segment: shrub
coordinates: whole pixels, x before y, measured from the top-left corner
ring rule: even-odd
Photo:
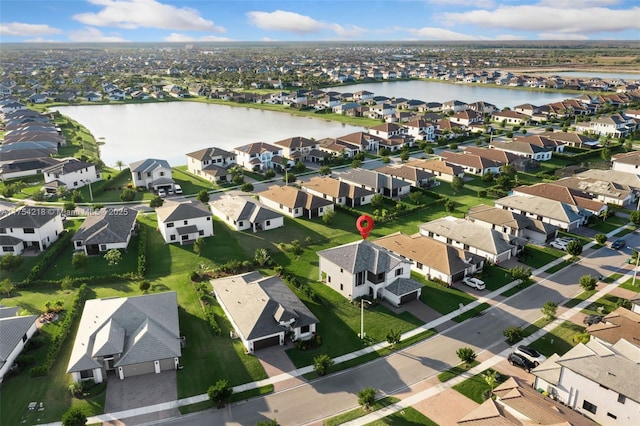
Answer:
[[[241,189],[244,192],[252,192],[254,189],[254,187],[252,183],[248,182],[242,184]]]
[[[120,195],[120,200],[124,202],[130,202],[134,200],[136,196],[136,191],[130,188],[126,188]]]
[[[86,424],[87,418],[81,409],[76,407],[72,407],[66,411],[62,417],[61,422],[62,420],[62,426],[83,426]]]
[[[356,394],[358,398],[358,402],[364,410],[368,410],[372,407],[375,402],[377,391],[374,387],[366,387]]]
[[[630,213],[630,219],[633,223],[634,225],[639,226],[640,226],[640,211],[636,210],[635,210]]]
[[[595,290],[597,283],[597,278],[590,275],[584,275],[580,277],[579,282],[580,286],[586,291],[591,291]]]
[[[157,195],[155,195],[151,200],[149,206],[152,208],[157,208],[162,206],[164,202],[164,199],[161,197]]]
[[[36,264],[32,268],[28,275],[24,280],[24,284],[28,285],[39,278],[51,265],[68,245],[74,233],[67,231],[63,231],[57,241],[52,244]]]
[[[275,177],[276,173],[273,169],[268,169],[265,173],[265,177],[270,179],[271,178]]]
[[[85,268],[88,264],[88,257],[85,253],[81,252],[77,252],[73,254],[72,259],[72,266],[77,269]]]
[[[118,264],[121,260],[122,258],[122,254],[119,249],[111,249],[107,251],[107,252],[103,257],[108,262],[109,266],[114,266]]]
[[[63,206],[63,208],[67,214],[70,214],[75,210],[76,206],[74,202],[72,201],[66,201]]]
[[[456,352],[457,355],[461,361],[468,365],[470,364],[476,359],[477,355],[473,350],[472,348],[468,347],[460,347]]]
[[[603,245],[606,243],[607,239],[608,239],[606,234],[600,233],[599,233],[594,236],[595,240],[598,244]]]
[[[209,200],[210,199],[209,194],[206,189],[203,189],[198,192],[197,197],[198,200],[206,204]]]
[[[546,320],[552,320],[556,317],[558,305],[551,301],[549,301],[545,303],[541,309],[543,315]]]
[[[320,376],[323,376],[327,374],[330,368],[335,362],[326,354],[321,354],[321,355],[314,357],[313,360],[314,371]]]
[[[335,217],[336,213],[334,212],[336,211],[330,210],[324,213],[322,217],[323,223],[327,225],[331,224],[331,223]]]
[[[9,253],[1,257],[0,258],[0,270],[4,270],[11,271],[18,268],[23,262],[22,257]]]
[[[140,277],[144,277],[146,273],[147,248],[147,230],[145,227],[141,227],[139,233],[138,253],[138,257],[137,272]]]
[[[145,281],[147,280],[140,282],[139,287],[139,289],[145,293],[149,290],[150,286],[150,285],[149,281]]]
[[[513,326],[509,327],[503,331],[503,335],[507,338],[507,342],[510,344],[513,344],[521,340],[523,336],[522,335],[522,329],[519,327]]]
[[[229,384],[227,380],[222,379],[217,381],[214,385],[210,386],[207,391],[207,394],[210,400],[215,404],[217,408],[221,408],[225,406],[229,401],[233,393],[233,388]]]
[[[567,253],[573,256],[578,256],[582,253],[583,249],[583,245],[581,241],[577,240],[573,240],[567,244],[567,248],[566,249]]]

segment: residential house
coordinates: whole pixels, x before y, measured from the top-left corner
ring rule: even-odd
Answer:
[[[621,339],[623,339],[632,344],[640,347],[640,313],[634,312],[623,307],[618,308],[604,316],[602,321],[588,326],[585,331],[590,334],[591,338],[606,345],[613,345]]]
[[[520,157],[510,152],[474,146],[465,146],[463,148],[465,154],[471,154],[479,157],[497,162],[503,165],[510,164],[516,161]]]
[[[536,196],[526,195],[511,195],[499,199],[494,202],[495,206],[500,208],[524,215],[558,227],[563,230],[570,231],[578,227],[587,223],[588,218],[580,214],[580,210],[576,207],[562,202]]]
[[[599,143],[598,139],[585,135],[573,132],[551,131],[545,131],[538,136],[540,136],[568,146],[580,148],[594,148],[598,147]]]
[[[498,122],[504,122],[508,124],[515,125],[525,125],[529,122],[530,118],[529,116],[519,112],[508,110],[498,112],[494,112],[491,116],[491,121]]]
[[[499,263],[507,260],[518,253],[526,242],[517,238],[463,219],[447,216],[419,225],[420,234],[464,250],[481,257],[492,263]]]
[[[72,238],[72,242],[75,250],[84,252],[87,255],[97,255],[112,249],[127,249],[129,243],[131,238],[135,233],[136,225],[137,210],[124,206],[120,207],[107,207],[90,213],[83,222]]]
[[[296,296],[278,276],[263,277],[257,270],[243,274],[216,279],[211,281],[216,298],[232,325],[236,333],[249,353],[268,347],[278,345],[283,346],[286,342],[287,337],[294,341],[299,340],[306,341],[315,337],[317,325],[319,321],[300,299]]]
[[[484,262],[483,257],[472,254],[468,251],[425,236],[420,234],[408,235],[398,232],[374,240],[375,245],[382,247],[394,254],[408,260],[411,264],[411,270],[423,275],[428,279],[440,281],[450,286],[455,282],[482,270]]]
[[[472,110],[465,110],[454,114],[449,119],[451,122],[468,128],[474,125],[483,124],[483,116],[482,114]]]
[[[429,159],[427,160],[419,159],[409,161],[404,165],[429,172],[435,175],[437,179],[449,182],[453,181],[454,177],[464,178],[464,169],[461,167],[439,159]]]
[[[324,153],[328,156],[324,158],[327,158],[332,156],[337,157],[353,158],[360,151],[360,146],[352,143],[337,139],[331,138],[326,138],[318,140],[319,148],[320,153]]]
[[[355,242],[335,247],[317,252],[319,259],[319,279],[324,283],[351,301],[364,297],[375,299],[384,299],[397,306],[420,297],[422,285],[410,278],[411,262],[391,252],[384,248],[366,240],[362,240]]]
[[[100,172],[96,170],[95,164],[84,161],[74,158],[66,158],[54,165],[44,168],[42,171],[45,183],[42,190],[48,193],[56,193],[57,187],[63,186],[70,190],[75,190],[101,180]],[[53,182],[57,182],[54,186],[48,185]]]
[[[340,181],[369,190],[377,194],[381,194],[388,197],[403,197],[409,195],[411,184],[402,180],[396,178],[392,176],[375,171],[357,168],[336,175]]]
[[[34,335],[37,330],[37,315],[18,316],[18,307],[0,307],[0,336],[3,336],[0,340],[0,382],[1,384],[5,376],[12,368],[16,359],[21,353],[30,338]]]
[[[488,114],[489,115],[497,111],[499,109],[495,105],[484,101],[478,101],[473,103],[468,104],[469,109],[478,113],[482,115]]]
[[[319,148],[319,143],[313,140],[300,136],[285,139],[274,143],[275,146],[279,147],[282,151],[282,156],[294,162],[302,162],[311,161],[312,159],[318,157],[312,157],[312,154]]]
[[[607,204],[596,199],[591,195],[585,192],[554,183],[536,183],[538,184],[517,187],[512,190],[512,195],[527,195],[540,197],[562,202],[563,203],[574,206],[579,210],[581,215],[587,217],[594,215],[599,216],[607,211]]]
[[[165,370],[178,370],[183,340],[180,335],[177,296],[176,292],[166,292],[146,295],[86,300],[68,364],[67,373],[71,373],[73,381],[77,383],[88,380],[98,383],[105,381],[109,372],[114,372],[119,379],[153,373],[158,374]]]
[[[615,155],[611,157],[612,170],[615,171],[635,174],[636,175],[640,175],[640,151],[629,151],[631,152],[620,153]]]
[[[561,142],[555,139],[549,138],[539,135],[531,135],[527,136],[515,136],[514,141],[529,143],[529,144],[541,147],[556,152],[562,153],[564,150],[564,143]]]
[[[403,126],[399,125],[395,123],[385,123],[380,125],[369,128],[369,132],[374,135],[385,139],[389,139],[393,136],[400,135],[408,135],[408,130]]]
[[[31,206],[23,206],[17,209],[7,212],[0,217],[0,256],[9,253],[16,255],[20,255],[25,249],[34,249],[38,251],[43,251],[50,245],[57,240],[59,236],[64,230],[62,213],[62,209]]]
[[[259,199],[266,207],[282,212],[288,216],[295,218],[298,217],[314,218],[323,216],[326,212],[334,210],[334,205],[332,201],[295,188],[290,186],[280,186],[274,185],[263,191],[258,193]]]
[[[558,227],[513,211],[503,209],[482,204],[470,208],[467,216],[467,220],[484,227],[497,231],[510,238],[517,238],[521,240],[528,241],[538,244],[546,244],[557,237]]]
[[[604,344],[596,340],[590,340],[587,344],[579,343],[561,356],[554,354],[531,372],[535,376],[533,387],[545,391],[555,400],[603,425],[635,425],[640,411],[640,369],[637,364],[640,357],[640,347],[626,340],[622,339],[612,345]]]
[[[636,125],[632,118],[628,118],[620,114],[611,114],[613,115],[594,118],[588,122],[579,122],[575,124],[576,132],[585,132],[598,135],[618,138],[627,136],[636,129]]]
[[[445,162],[462,167],[465,174],[467,173],[481,176],[488,173],[493,174],[499,173],[501,167],[505,164],[481,156],[470,153],[460,153],[449,151],[442,151],[440,156]]]
[[[145,159],[130,164],[129,166],[131,173],[134,186],[156,191],[163,189],[167,191],[173,191],[176,182],[172,179],[172,174],[171,167],[166,160],[156,159]]]
[[[412,186],[419,188],[428,188],[440,185],[434,174],[427,171],[402,164],[398,166],[386,165],[375,169],[374,171],[396,178],[408,183]]]
[[[452,111],[456,113],[469,109],[468,104],[458,100],[449,100],[451,101],[444,102],[441,107],[442,111]]]
[[[215,183],[227,181],[227,169],[231,166],[236,163],[236,156],[235,154],[219,148],[214,147],[210,147],[186,154],[187,158],[187,171],[197,176],[202,177],[213,183]]]
[[[282,167],[281,163],[283,159],[282,154],[282,148],[262,142],[258,142],[256,143],[252,143],[235,148],[233,150],[236,155],[237,163],[249,171],[261,171],[263,172],[278,166]]]
[[[339,144],[345,142],[349,144],[354,145],[359,148],[360,151],[371,152],[377,152],[379,148],[380,142],[383,138],[368,133],[362,132],[356,132],[336,138]]]
[[[607,180],[603,180],[587,177],[580,174],[554,181],[555,185],[563,186],[575,191],[587,194],[594,199],[606,204],[611,204],[633,209],[637,207],[639,190],[628,185],[610,178]],[[616,174],[627,174],[623,172],[607,171]]]
[[[427,141],[431,142],[435,140],[435,126],[430,122],[420,118],[416,118],[418,119],[411,120],[404,124],[404,126],[407,130],[407,134],[414,137],[414,139],[419,140]]]
[[[551,159],[553,150],[524,142],[515,140],[510,142],[494,141],[490,143],[489,148],[506,152],[537,161],[547,161]]]
[[[365,188],[347,183],[331,177],[316,176],[307,181],[300,183],[301,189],[314,195],[331,201],[335,204],[344,205],[351,207],[355,207],[363,205],[370,204],[371,200],[376,193]]]
[[[198,201],[193,200],[179,202],[171,201],[165,201],[164,205],[156,209],[158,228],[162,236],[166,243],[180,242],[181,245],[191,243],[198,239],[213,236],[213,228],[212,215],[205,205]]]
[[[37,157],[33,158],[29,158],[18,160],[4,162],[0,161],[0,180],[4,181],[4,180],[21,177],[35,175],[43,172],[42,170],[50,166],[57,164],[59,160],[49,157]]]
[[[255,232],[278,228],[284,226],[284,219],[282,214],[268,208],[251,196],[234,194],[225,194],[218,198],[209,202],[213,215],[222,220],[235,230],[240,231],[249,229]]]

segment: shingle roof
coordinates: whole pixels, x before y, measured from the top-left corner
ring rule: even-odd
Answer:
[[[43,173],[48,173],[65,174],[74,172],[85,168],[96,167],[93,163],[83,161],[73,158],[63,159],[60,163],[43,169]]]
[[[359,185],[364,185],[371,188],[378,189],[382,188],[389,189],[395,189],[410,186],[410,184],[399,179],[376,171],[357,168],[359,169],[354,169],[341,173],[337,175],[340,180]]]
[[[52,220],[54,220],[56,216],[60,216],[63,210],[56,208],[49,208],[29,206],[24,206],[4,216],[0,217],[0,228],[39,228]]]
[[[258,194],[260,198],[264,198],[283,205],[288,208],[299,208],[314,209],[325,206],[332,205],[333,202],[314,195],[290,186],[280,186],[274,185],[263,191]]]
[[[499,206],[503,206],[538,215],[544,217],[558,220],[562,222],[569,223],[580,221],[581,217],[577,212],[577,208],[573,206],[557,201],[535,196],[512,195],[495,200],[495,204]]]
[[[374,194],[374,192],[359,186],[351,185],[347,183],[331,177],[324,177],[316,176],[305,182],[300,183],[303,189],[310,189],[335,198],[345,197],[353,199],[357,199]]]
[[[375,171],[391,176],[406,180],[413,182],[420,182],[431,179],[435,178],[434,174],[424,170],[404,165],[397,166],[392,166],[388,165],[377,168]]]
[[[235,157],[234,153],[215,147],[206,148],[186,154],[186,156],[194,158],[200,161],[206,160],[210,160],[219,157],[226,158],[231,157]]]
[[[0,340],[0,367],[3,367],[8,358],[22,338],[37,320],[37,316],[33,315],[28,316],[17,316],[2,318],[0,318],[0,336],[3,336]]]
[[[613,344],[619,340],[624,339],[632,343],[640,346],[640,313],[636,313],[626,308],[620,307],[603,317],[603,321],[589,326],[586,330],[591,335],[609,343]]]
[[[239,333],[247,340],[257,339],[288,330],[278,322],[295,318],[294,327],[300,327],[318,323],[318,319],[313,314],[277,276],[263,278],[259,272],[255,271],[239,275],[213,280],[211,282],[218,300],[223,304],[237,326]]]
[[[83,245],[100,244],[121,243],[126,242],[129,237],[137,216],[137,210],[123,206],[116,208],[104,208],[94,212],[87,216],[78,230],[73,237],[71,241],[83,241]]]
[[[178,202],[170,201],[165,201],[164,205],[156,209],[156,213],[161,222],[170,222],[189,219],[211,216],[211,213],[204,204],[199,201],[193,200],[189,200],[187,201]]]
[[[522,214],[492,206],[482,205],[478,205],[469,209],[468,217],[473,220],[477,220],[499,226],[507,226],[513,229],[529,229],[549,234],[558,229],[558,227],[526,216]]]
[[[147,159],[134,162],[129,165],[131,172],[149,172],[158,168],[164,168],[169,169],[171,168],[169,164],[166,160],[158,159]]]
[[[408,264],[409,262],[401,257],[388,251],[380,246],[366,240],[362,240],[352,243],[346,244],[317,252],[318,255],[343,268],[353,274],[364,271],[369,271],[375,274],[382,272],[387,272],[393,269],[400,264]]]
[[[541,197],[552,200],[558,201],[585,209],[595,213],[599,212],[606,204],[593,198],[591,195],[582,191],[553,183],[537,183],[537,184],[526,186],[520,186],[513,189],[513,194],[526,194]]]
[[[249,196],[225,194],[217,200],[212,201],[208,204],[225,215],[225,221],[227,217],[231,220],[240,221],[247,220],[254,223],[277,218],[282,217],[282,214],[274,211],[267,208],[258,201]]]

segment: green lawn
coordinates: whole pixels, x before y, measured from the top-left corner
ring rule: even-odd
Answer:
[[[480,278],[485,281],[486,288],[490,291],[494,291],[501,288],[514,280],[509,270],[504,268],[497,265],[492,265],[485,262],[482,273],[480,274]]]
[[[412,272],[411,278],[426,285],[422,288],[421,301],[441,314],[446,314],[458,310],[461,304],[465,305],[477,299],[472,295],[456,288],[443,286],[427,280],[422,275]]]
[[[196,194],[202,189],[209,191],[213,189],[219,189],[220,187],[202,178],[193,175],[187,172],[187,166],[172,167],[172,177],[177,184],[181,185],[184,195],[191,195]]]
[[[569,321],[565,321],[557,327],[529,345],[544,355],[548,357],[554,353],[562,355],[574,346],[573,337],[577,334],[584,332],[584,327],[576,324]]]
[[[620,216],[614,216],[609,218],[604,221],[597,217],[592,218],[592,222],[588,227],[599,232],[606,234],[613,231],[618,228],[622,227],[628,224],[629,220]]]
[[[568,266],[569,266],[575,262],[572,261],[567,259],[562,261],[556,265],[549,268],[544,271],[547,273],[552,274],[561,270]]]
[[[440,382],[445,382],[454,378],[462,374],[475,366],[479,365],[479,361],[475,360],[469,364],[464,363],[454,366],[443,372],[439,373],[437,377]]]
[[[595,290],[591,290],[593,291],[584,291],[568,301],[563,305],[568,308],[572,308],[592,296],[595,292]]]
[[[341,414],[326,420],[323,423],[323,425],[328,426],[335,426],[340,425],[364,416],[368,414],[363,408],[359,407],[355,409]],[[400,401],[399,398],[389,396],[376,400],[372,407],[370,411],[376,411]]]
[[[533,269],[537,269],[565,255],[565,253],[557,249],[550,247],[543,247],[529,244],[524,247],[524,255],[521,255],[520,262],[529,266]]]
[[[618,308],[619,302],[625,300],[625,299],[609,294],[602,297],[591,304],[581,311],[587,315],[594,314],[605,315],[613,311]]]
[[[409,407],[402,410],[377,421],[368,424],[367,426],[415,426],[419,425],[428,426],[438,426],[437,424],[412,407]]]
[[[489,369],[469,378],[458,384],[453,386],[452,388],[471,399],[479,404],[483,403],[487,398],[488,393],[491,391],[490,385],[486,383],[483,374],[495,370]],[[496,386],[505,381],[509,377],[498,373],[496,375]]]
[[[630,290],[636,292],[640,292],[640,279],[636,278],[635,283],[634,285],[633,281],[634,282],[633,278],[631,278],[619,285],[619,287],[625,289]]]

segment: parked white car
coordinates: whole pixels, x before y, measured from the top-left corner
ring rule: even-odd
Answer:
[[[168,195],[167,194],[165,190],[161,188],[161,189],[158,190],[158,195],[163,198],[164,198]]]
[[[524,345],[521,345],[516,348],[515,353],[519,354],[530,360],[532,362],[537,366],[545,361],[546,357],[538,352],[538,351],[528,346]]]
[[[550,245],[552,247],[561,250],[566,251],[568,244],[574,239],[566,238],[557,238],[551,242]]]
[[[468,286],[475,288],[479,290],[484,290],[485,288],[485,283],[481,280],[477,278],[471,277],[466,277],[461,281]]]
[[[180,185],[179,184],[175,184],[174,186],[175,194],[178,195],[182,195],[183,193],[183,191]]]

